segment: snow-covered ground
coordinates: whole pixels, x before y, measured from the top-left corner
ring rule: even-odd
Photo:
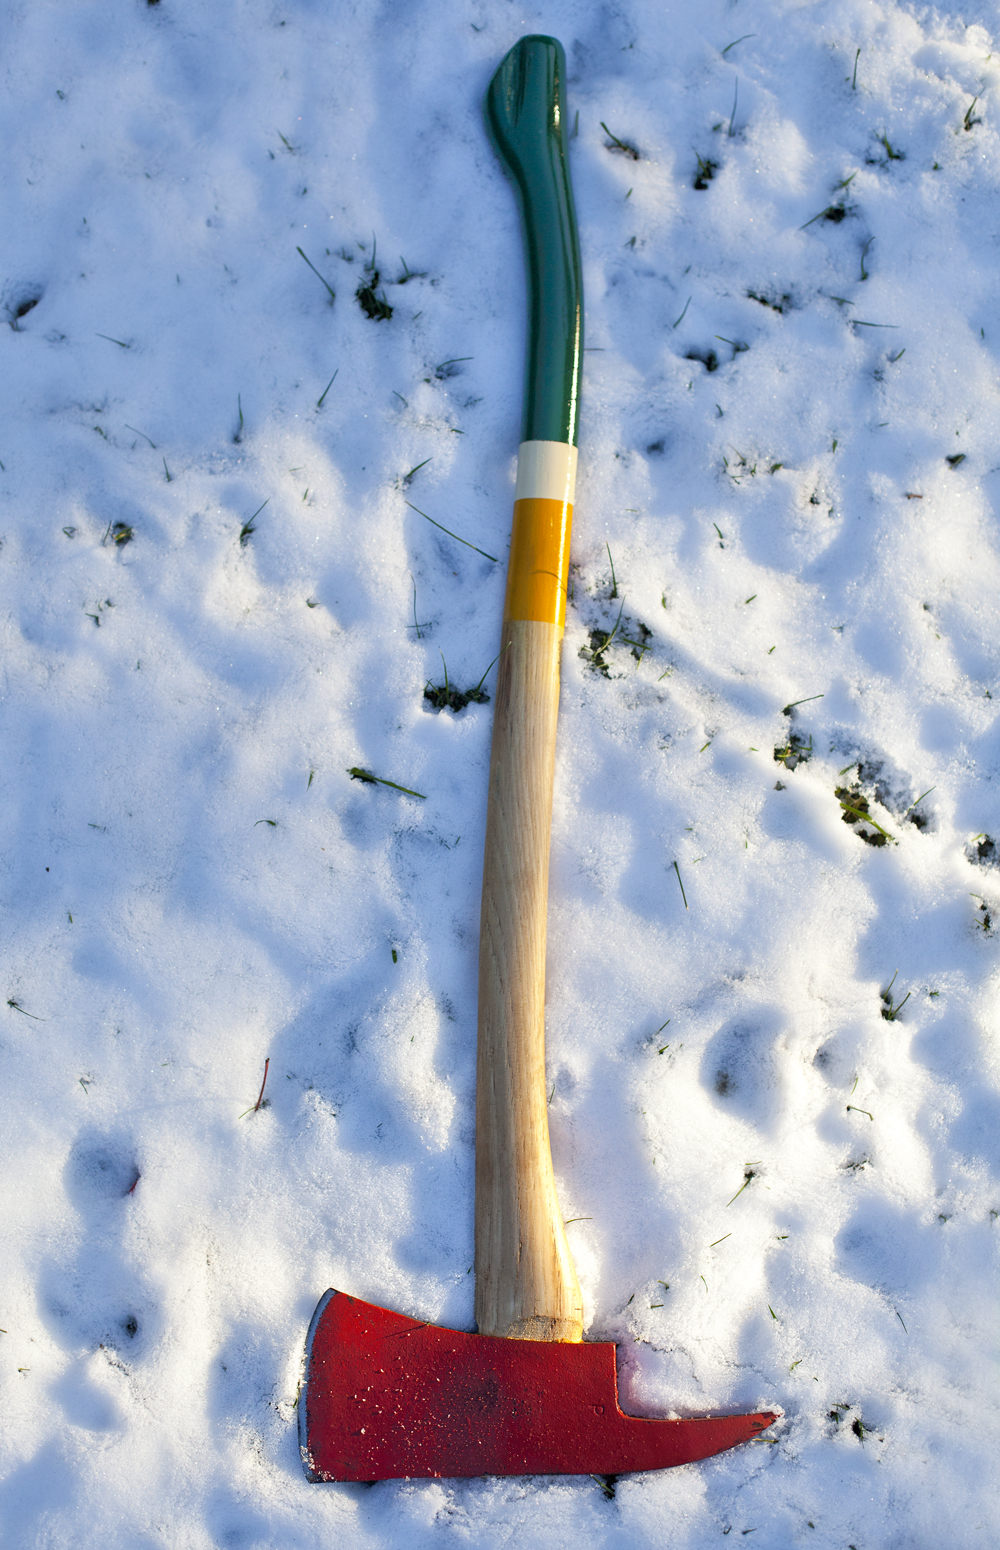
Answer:
[[[0,618],[3,632],[2,1447],[0,1542],[13,1547],[644,1546],[702,1547],[752,1532],[754,1549],[993,1546],[997,1543],[1000,932],[1000,52],[992,7],[762,1],[388,4],[7,1],[2,10],[3,223],[0,238]],[[497,650],[519,418],[524,292],[514,202],[481,126],[484,86],[508,46],[530,30],[557,34],[568,51],[572,158],[586,275],[586,372],[552,847],[548,1037],[554,1160],[592,1337],[617,1339],[625,1406],[646,1415],[781,1406],[773,1437],[688,1469],[619,1479],[612,1499],[589,1477],[308,1486],[299,1463],[294,1412],[308,1317],[328,1285],[431,1321],[470,1328],[477,925],[491,704],[435,712],[424,685],[475,685]],[[349,779],[356,765],[425,796]]]

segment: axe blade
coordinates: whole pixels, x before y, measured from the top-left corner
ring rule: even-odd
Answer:
[[[475,1335],[420,1322],[332,1290],[319,1303],[308,1335],[306,1379],[299,1406],[300,1449],[310,1481],[368,1482],[396,1478],[540,1474],[617,1474],[670,1467],[703,1459],[755,1437],[778,1418],[777,1412],[663,1421],[629,1417],[619,1410],[614,1343],[552,1343]]]

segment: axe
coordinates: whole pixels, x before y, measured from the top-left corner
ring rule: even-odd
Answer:
[[[774,1413],[680,1419],[631,1418],[619,1409],[614,1344],[583,1342],[582,1299],[559,1208],[550,1153],[545,1080],[544,1001],[547,889],[561,638],[563,634],[575,476],[582,335],[581,261],[566,153],[564,49],[550,36],[526,36],[505,56],[489,86],[484,107],[488,132],[518,198],[526,247],[528,340],[523,417],[492,742],[481,918],[476,1129],[475,1272],[476,1335],[432,1325],[330,1290],[316,1308],[308,1336],[305,1381],[299,1404],[300,1446],[307,1477],[314,1481],[372,1481],[391,1478],[576,1473],[614,1475],[693,1462],[753,1438],[778,1418]]]

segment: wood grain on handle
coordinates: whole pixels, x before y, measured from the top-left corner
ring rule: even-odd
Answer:
[[[481,916],[476,1141],[476,1315],[479,1333],[548,1341],[576,1341],[582,1338],[582,1301],[555,1187],[549,1142],[544,1023],[547,891],[563,609],[576,449],[551,443],[523,443],[494,717]],[[538,448],[553,450],[541,462],[561,464],[561,488],[539,464]],[[540,511],[545,518],[541,533],[518,534]],[[548,605],[549,619],[509,617],[527,607],[542,613]],[[548,521],[559,488],[562,520]]]

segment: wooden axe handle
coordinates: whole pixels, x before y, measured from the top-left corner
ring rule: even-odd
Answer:
[[[501,63],[487,94],[485,113],[490,137],[513,183],[521,213],[527,270],[528,336],[522,434],[493,728],[481,920],[476,1141],[476,1315],[479,1333],[546,1341],[579,1341],[582,1336],[582,1300],[556,1192],[549,1145],[544,1026],[547,892],[559,678],[575,480],[579,374],[582,351],[582,290],[580,257],[566,155],[563,50],[551,37],[522,38]]]
[[[479,1333],[545,1340],[580,1340],[582,1333],[582,1298],[565,1237],[551,1161],[546,1092],[544,1014],[547,890],[561,629],[553,623],[518,620],[505,623],[494,720],[481,918],[476,1131],[476,1315]]]

